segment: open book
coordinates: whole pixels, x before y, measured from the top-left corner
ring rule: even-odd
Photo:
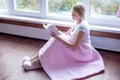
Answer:
[[[51,24],[46,24],[48,25],[43,24],[43,26],[47,31],[50,35],[51,32],[53,32],[58,35],[59,34],[60,34],[59,30],[57,29],[55,25]]]

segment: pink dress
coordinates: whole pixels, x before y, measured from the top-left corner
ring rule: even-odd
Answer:
[[[64,44],[57,40],[53,38],[50,38],[46,44],[39,50],[39,59],[43,68],[50,78],[52,80],[70,80],[83,78],[100,72],[104,70],[104,65],[103,60],[101,56],[91,45],[90,40],[89,29],[87,27],[88,25],[84,22],[82,21],[71,33],[71,35],[68,35],[62,34],[59,36],[67,41],[73,42],[75,38],[77,33],[80,31],[84,31],[85,33],[85,35],[82,40],[79,44],[79,47],[74,51],[64,45]]]

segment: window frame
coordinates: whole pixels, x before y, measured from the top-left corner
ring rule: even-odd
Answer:
[[[47,15],[48,13],[47,9],[48,5],[48,0],[39,0],[40,7],[40,11],[39,12],[35,12],[34,14],[34,12],[30,12],[16,11],[15,9],[14,0],[6,0],[7,2],[8,9],[8,13],[11,15],[17,16],[21,15],[19,16],[26,16],[39,18],[44,19],[60,20],[67,21],[73,21],[72,18],[67,18],[59,16],[61,17],[59,17],[57,16],[58,17],[54,16],[55,17]],[[81,1],[85,4],[86,8],[86,11],[85,18],[88,22],[90,25],[95,25],[106,26],[111,27],[120,28],[120,19],[114,16],[115,17],[109,16],[110,17],[105,17],[101,16],[104,18],[98,17],[91,17],[90,15],[91,1],[92,0],[83,0]]]
[[[15,0],[7,0],[8,6],[9,7],[8,10],[10,15],[15,15],[15,16],[28,16],[28,17],[39,17],[42,11],[39,10],[39,11],[17,11],[17,10],[15,10],[15,6],[14,3],[15,3]],[[41,3],[40,3],[42,0],[39,0],[39,4],[41,5]],[[40,7],[41,7],[41,6]]]

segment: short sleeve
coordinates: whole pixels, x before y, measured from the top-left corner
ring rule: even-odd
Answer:
[[[79,26],[77,30],[77,32],[81,31],[85,32],[85,30],[84,26]]]

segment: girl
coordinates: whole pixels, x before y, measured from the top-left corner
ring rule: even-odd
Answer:
[[[26,70],[30,70],[40,68],[42,67],[46,72],[50,78],[52,80],[70,80],[74,79],[83,78],[99,72],[103,71],[104,69],[103,59],[102,58],[98,52],[91,46],[89,30],[88,27],[89,27],[85,21],[84,22],[85,9],[84,5],[81,3],[76,3],[72,8],[72,17],[75,22],[74,24],[65,34],[57,35],[55,33],[51,32],[51,36],[52,36],[48,41],[39,51],[38,56],[35,57],[31,59],[28,57],[24,58],[23,63],[23,68]]]

